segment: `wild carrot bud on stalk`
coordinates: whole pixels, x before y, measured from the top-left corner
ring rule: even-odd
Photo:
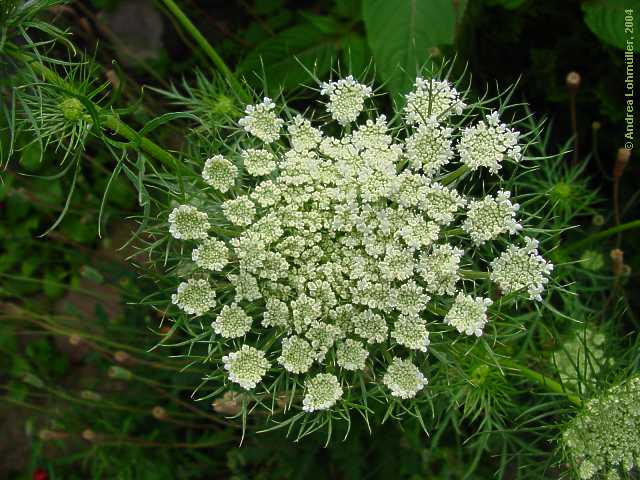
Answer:
[[[76,334],[73,334],[69,336],[68,341],[70,345],[75,346],[79,346],[82,342],[82,337]]]
[[[624,252],[620,249],[616,248],[616,249],[611,250],[610,255],[612,262],[612,271],[615,277],[619,276],[623,273],[624,267]]]
[[[570,91],[573,92],[577,91],[579,89],[581,82],[581,76],[578,72],[572,71],[567,74],[566,79],[566,84]]]
[[[241,412],[242,405],[242,401],[246,398],[245,394],[233,391],[227,391],[220,397],[213,401],[212,406],[215,411],[224,415],[233,416]]]
[[[159,406],[154,406],[151,411],[152,415],[155,419],[163,421],[168,419],[169,417],[167,412],[163,407]]]
[[[81,436],[85,441],[90,442],[94,442],[98,439],[98,435],[92,430],[90,429],[86,429],[82,431]]]
[[[127,352],[123,351],[116,351],[114,354],[114,359],[117,363],[126,364],[132,363],[132,359],[131,355]]]
[[[631,154],[631,150],[624,148],[619,148],[618,151],[612,174],[613,178],[616,179],[620,178],[623,174],[626,167],[630,159]]]

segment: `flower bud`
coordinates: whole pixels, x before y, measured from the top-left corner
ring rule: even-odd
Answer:
[[[82,433],[81,435],[84,440],[88,442],[92,442],[96,440],[97,436],[95,432],[90,429],[85,429]]]
[[[574,71],[567,73],[566,80],[566,84],[570,91],[574,92],[575,93],[578,89],[580,87],[581,81],[581,77],[579,73]]]
[[[620,148],[618,151],[616,161],[614,165],[613,172],[613,178],[615,179],[621,177],[626,167],[626,166],[630,159],[631,154],[631,150],[624,148]]]
[[[128,370],[118,366],[113,366],[108,369],[108,376],[115,379],[122,380],[129,380],[133,377],[132,373]]]
[[[85,108],[81,101],[74,97],[67,97],[58,105],[65,119],[71,122],[76,122],[80,120],[85,113]]]
[[[154,406],[151,412],[153,417],[159,420],[164,420],[168,419],[168,415],[166,411],[163,407],[159,406]]]

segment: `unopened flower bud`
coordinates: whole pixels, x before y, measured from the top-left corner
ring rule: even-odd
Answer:
[[[159,420],[165,420],[169,417],[166,411],[163,407],[159,406],[155,406],[154,408],[153,406],[152,413],[151,411],[153,417]]]
[[[581,77],[579,73],[574,71],[573,71],[568,74],[567,75],[566,80],[566,84],[570,91],[576,92],[579,87],[580,87],[581,81]]]
[[[625,170],[626,166],[630,159],[631,154],[631,150],[624,148],[620,148],[618,151],[616,161],[614,165],[613,171],[613,175],[614,179],[616,178],[620,178]]]
[[[124,351],[116,351],[114,354],[114,360],[119,363],[123,364],[126,363],[130,363],[131,359],[131,358],[130,354]]]
[[[81,435],[84,440],[88,442],[92,442],[96,440],[97,436],[95,432],[90,429],[85,429],[82,433]]]
[[[612,262],[612,269],[614,276],[618,276],[622,273],[624,266],[624,252],[620,249],[616,248],[616,249],[611,250],[610,255]]]
[[[81,119],[85,112],[85,108],[81,101],[74,97],[65,98],[65,99],[58,105],[65,119],[71,122],[76,122]]]
[[[600,214],[597,214],[592,217],[592,224],[595,226],[600,226],[604,225],[605,221],[605,220],[604,216]]]

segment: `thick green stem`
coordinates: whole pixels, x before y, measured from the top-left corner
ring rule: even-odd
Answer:
[[[523,366],[512,360],[503,358],[498,361],[504,367],[515,370],[523,376],[532,381],[544,387],[551,392],[565,396],[569,401],[578,407],[583,407],[584,403],[582,399],[577,395],[567,392],[563,385],[556,381],[536,371]]]
[[[636,220],[624,224],[618,225],[608,229],[593,234],[582,240],[570,244],[561,249],[566,253],[573,251],[600,239],[631,229],[640,228],[640,220]]]
[[[117,114],[102,109],[98,105],[94,104],[94,108],[99,115],[102,127],[110,130],[132,142],[133,146],[138,149],[143,151],[161,162],[167,167],[173,169],[178,169],[179,165],[177,159],[170,153],[165,150],[148,138],[141,135],[135,130],[122,121]],[[6,52],[14,58],[26,64],[34,71],[40,75],[48,82],[67,89],[74,92],[74,88],[54,71],[45,66],[34,58],[22,52],[17,48],[6,48]]]
[[[229,84],[242,101],[249,102],[251,98],[221,57],[209,42],[202,34],[186,15],[180,7],[172,0],[162,0],[164,4],[186,31],[191,35],[194,40],[210,59],[213,63],[223,74]]]

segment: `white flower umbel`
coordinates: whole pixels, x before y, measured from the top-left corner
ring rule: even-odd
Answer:
[[[355,333],[369,343],[379,343],[384,342],[387,338],[388,329],[384,317],[368,309],[356,316],[353,320]]]
[[[506,191],[500,190],[495,197],[487,196],[481,200],[471,202],[467,214],[467,219],[463,222],[462,227],[469,235],[475,243],[479,245],[496,238],[500,235],[504,233],[514,234],[521,230],[522,226],[516,220],[516,213],[519,208],[518,204],[512,204],[510,200],[510,192]]]
[[[426,283],[426,291],[440,295],[454,295],[456,291],[456,283],[459,279],[459,269],[461,258],[465,251],[447,244],[435,245],[431,253],[422,253],[417,266],[417,271]]]
[[[267,360],[264,352],[246,344],[239,350],[222,357],[224,368],[228,371],[229,379],[244,388],[248,390],[254,389],[264,376],[271,365]]]
[[[238,124],[242,127],[249,133],[255,136],[266,143],[272,143],[280,137],[280,131],[284,122],[282,119],[278,118],[274,111],[276,105],[269,97],[265,97],[262,102],[256,105],[248,105],[245,110],[246,115],[239,120]]]
[[[253,320],[240,306],[236,304],[224,306],[214,322],[211,325],[215,332],[225,338],[235,338],[243,336],[250,331]]]
[[[438,173],[441,168],[450,162],[454,154],[451,137],[452,133],[451,128],[441,126],[434,118],[428,118],[425,123],[421,124],[411,136],[405,141],[405,154],[411,168],[415,170],[422,170],[424,174],[430,177]]]
[[[256,213],[256,208],[252,201],[246,196],[241,196],[235,199],[225,201],[222,206],[223,213],[232,224],[239,226],[246,226],[252,223]]]
[[[413,91],[406,95],[405,119],[408,124],[422,124],[433,118],[447,117],[454,114],[459,115],[467,105],[460,98],[459,92],[446,80],[426,79],[418,77],[415,82]]]
[[[266,327],[284,327],[288,326],[291,318],[288,306],[286,303],[276,298],[269,298],[266,303],[266,308],[263,317],[262,325]]]
[[[176,293],[172,295],[172,303],[176,305],[188,314],[198,315],[202,315],[207,312],[216,305],[216,294],[208,281],[204,279],[190,279],[186,282],[181,282]]]
[[[321,94],[329,96],[329,101],[327,104],[327,111],[331,113],[332,117],[341,124],[345,125],[356,120],[358,116],[362,111],[364,106],[364,101],[372,95],[372,91],[369,86],[358,83],[351,75],[346,78],[331,82],[326,82],[321,84]]]
[[[423,389],[428,382],[426,378],[414,364],[409,360],[404,360],[394,356],[392,363],[388,366],[387,370],[382,379],[383,384],[390,389],[392,395],[404,399],[414,398],[418,392]]]
[[[335,375],[325,373],[321,373],[309,379],[305,382],[306,393],[303,399],[303,410],[307,412],[313,412],[319,410],[326,410],[334,406],[338,400],[340,400],[343,394],[343,390],[338,379]]]
[[[391,144],[393,140],[387,131],[387,121],[385,115],[381,115],[374,120],[368,119],[365,124],[360,126],[351,136],[351,143],[360,150],[370,149],[373,150],[386,150]]]
[[[538,252],[538,241],[529,237],[525,237],[525,247],[519,247],[515,245],[509,245],[506,251],[491,262],[490,279],[497,283],[503,293],[510,293],[525,289],[529,294],[530,299],[542,301],[541,294],[553,269],[553,265],[545,260]]]
[[[562,437],[566,453],[581,480],[589,480],[593,478],[626,478],[632,470],[640,465],[640,393],[640,377],[635,377],[620,385],[613,387],[602,395],[588,401],[584,409],[568,425]]]
[[[292,373],[303,373],[309,370],[315,358],[315,353],[313,348],[310,343],[303,338],[294,335],[294,336],[286,338],[282,340],[282,352],[277,361],[287,370]]]
[[[322,132],[318,129],[312,126],[311,122],[300,115],[297,115],[294,119],[292,124],[288,125],[287,130],[288,130],[290,142],[293,149],[297,151],[306,151],[315,149],[322,139]]]
[[[429,337],[429,333],[427,330],[425,321],[417,315],[400,315],[394,325],[391,336],[399,344],[411,349],[419,350],[425,353],[430,342]]]
[[[169,230],[172,236],[177,239],[185,240],[202,239],[207,238],[210,225],[207,214],[198,210],[197,208],[187,205],[181,205],[173,209],[168,218],[170,226]]]
[[[337,326],[327,323],[318,321],[314,321],[305,334],[305,336],[311,343],[318,361],[324,360],[326,354],[336,341],[337,339],[341,338],[342,334],[341,330]]]
[[[273,395],[290,394],[293,383],[302,384],[317,372],[334,372],[340,387],[354,384],[351,371],[365,370],[367,382],[389,386],[396,397],[412,398],[427,382],[415,365],[423,365],[430,343],[426,320],[443,305],[453,304],[444,321],[471,335],[481,334],[487,319],[487,300],[482,298],[495,289],[483,271],[463,282],[460,268],[486,265],[495,246],[479,247],[501,235],[501,245],[520,229],[515,216],[517,208],[498,184],[485,198],[466,197],[462,189],[478,182],[461,162],[453,145],[469,122],[467,116],[451,117],[462,113],[466,105],[448,81],[416,79],[416,90],[408,95],[404,121],[397,112],[388,118],[376,112],[371,89],[349,78],[322,85],[330,115],[317,122],[283,105],[287,126],[275,115],[281,110],[269,100],[249,108],[241,124],[249,133],[237,132],[228,145],[228,159],[215,155],[206,166],[203,176],[211,188],[185,183],[188,206],[177,208],[171,218],[170,233],[187,243],[170,242],[170,260],[177,259],[170,273],[175,276],[193,272],[193,278],[212,280],[192,291],[183,286],[174,298],[183,310],[202,314],[216,307],[211,336],[212,352],[228,353],[229,338],[245,337],[250,346],[266,345],[274,364],[274,380],[285,374],[292,380],[264,386]],[[541,290],[551,268],[531,250],[512,246],[492,262],[490,277],[505,292],[524,290],[531,295]],[[410,349],[411,360],[396,360],[384,375],[379,365]],[[348,401],[358,403],[363,392],[351,385]],[[457,293],[473,283],[474,297]],[[204,323],[195,321],[191,334]],[[459,182],[461,173],[472,177]],[[251,135],[271,143],[266,146]]]
[[[467,204],[467,200],[455,190],[441,185],[435,182],[430,185],[424,187],[419,190],[417,199],[419,209],[435,221],[443,226],[448,225],[454,221],[456,212]]]
[[[369,354],[368,350],[364,346],[361,342],[351,339],[346,339],[345,341],[338,344],[336,351],[337,364],[341,367],[347,370],[362,370],[365,368],[365,364]]]
[[[215,155],[215,156],[206,160],[202,173],[202,176],[205,182],[222,193],[225,193],[229,190],[234,187],[238,171],[237,167],[232,163],[221,155]]]
[[[257,177],[269,175],[276,167],[276,160],[274,155],[269,151],[262,149],[247,149],[241,153],[245,170],[251,175]]]
[[[483,332],[483,328],[487,322],[487,307],[493,303],[490,299],[486,298],[475,297],[459,292],[455,299],[454,303],[444,318],[444,322],[456,328],[458,332],[468,335],[482,336]]]
[[[493,113],[475,125],[464,129],[457,148],[461,161],[473,171],[481,167],[487,167],[491,173],[497,173],[503,161],[508,158],[516,162],[520,161],[522,157],[521,148],[518,143],[520,133],[507,127],[504,123],[500,123],[497,111]]]
[[[213,238],[207,238],[197,247],[192,252],[192,260],[196,263],[198,267],[208,270],[215,271],[220,271],[226,266],[229,260],[229,249],[224,242]]]

